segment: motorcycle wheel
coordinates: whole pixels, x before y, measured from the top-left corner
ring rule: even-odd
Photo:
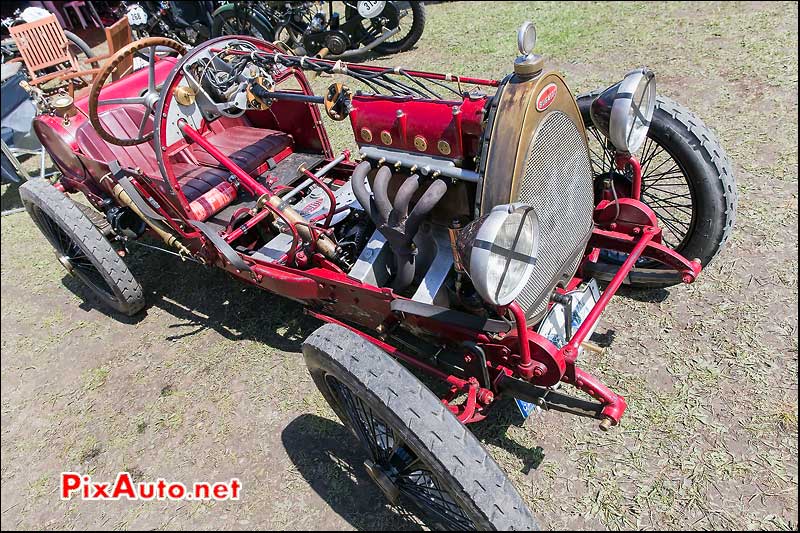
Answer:
[[[662,228],[663,242],[689,259],[699,258],[704,268],[716,257],[729,237],[734,225],[737,199],[736,184],[731,162],[714,132],[685,107],[663,96],[658,96],[648,135],[639,155],[642,166],[642,201],[654,211]],[[589,111],[591,103],[600,90],[578,96],[577,100],[586,128],[593,174],[596,184],[611,176],[619,192],[631,182],[630,177],[614,169],[614,149],[592,123]],[[645,288],[663,288],[681,283],[681,275],[655,261],[642,259],[626,280],[631,286]],[[589,274],[603,281],[609,281],[627,256],[616,252],[603,252],[597,263],[588,263],[585,268]]]
[[[258,13],[253,13],[245,20],[238,16],[234,4],[228,4],[216,12],[213,17],[211,32],[212,37],[217,37],[227,35],[249,35],[256,38],[267,41],[273,40],[273,29],[263,16]]]
[[[291,24],[287,23],[280,23],[275,29],[271,40],[274,42],[282,42],[287,45],[291,49],[297,49],[303,45],[303,36],[302,32]]]
[[[417,42],[421,37],[423,33],[426,19],[425,7],[423,2],[412,1],[408,2],[397,2],[399,11],[411,11],[404,17],[400,18],[401,31],[397,34],[388,40],[375,47],[375,52],[386,54],[393,54],[410,50]],[[402,30],[404,25],[408,25],[409,31],[405,33]],[[411,17],[410,24],[406,21]]]
[[[71,53],[78,61],[82,61],[81,65],[90,68],[100,68],[100,61],[93,61],[87,62],[86,60],[96,57],[96,55],[88,44],[82,39],[70,31],[65,30],[64,32],[69,42],[69,49]]]

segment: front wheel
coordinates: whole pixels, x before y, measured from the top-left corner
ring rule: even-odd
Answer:
[[[686,108],[666,97],[658,96],[654,113],[647,137],[638,155],[642,166],[641,200],[655,212],[662,228],[663,242],[689,259],[699,258],[704,268],[718,255],[731,233],[735,219],[737,196],[736,185],[731,162],[714,132]],[[603,135],[593,126],[589,111],[592,102],[600,91],[580,95],[577,99],[587,131],[592,169],[596,185],[608,178],[612,178],[616,190],[624,197],[631,178],[615,169],[614,162],[615,149]],[[681,283],[681,275],[656,262],[643,259],[639,261],[627,280],[630,285],[645,288],[661,288]],[[624,254],[604,252],[597,263],[586,263],[586,273],[606,282],[611,279],[625,258]]]
[[[326,323],[304,341],[303,351],[306,364],[317,387],[341,420],[357,437],[367,455],[364,466],[368,474],[392,503],[402,505],[431,529],[457,530],[529,530],[538,529],[525,503],[500,468],[470,431],[465,428],[431,391],[406,369],[384,352],[355,333],[340,326]]]

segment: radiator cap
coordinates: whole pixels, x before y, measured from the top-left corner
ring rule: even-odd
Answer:
[[[514,63],[514,73],[521,77],[532,77],[537,75],[543,70],[544,64],[544,60],[542,56],[533,54],[522,56],[518,56]]]

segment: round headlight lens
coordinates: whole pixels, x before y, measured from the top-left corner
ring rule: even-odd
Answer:
[[[495,305],[508,305],[516,298],[527,284],[532,273],[538,254],[540,230],[538,216],[532,207],[522,204],[508,204],[495,207],[489,214],[475,221],[462,231],[458,247],[469,275],[477,291],[484,300]]]
[[[654,111],[656,100],[655,74],[650,70],[645,68],[630,71],[621,81],[605,90],[592,104],[590,113],[594,124],[606,135],[617,150],[633,153],[639,149],[645,140]]]
[[[655,86],[655,78],[653,72],[648,70],[640,70],[630,74],[630,86],[635,88],[632,94],[631,100],[627,102],[624,122],[618,126],[621,130],[614,134],[620,136],[624,135],[627,151],[631,153],[636,152],[641,146],[645,140],[654,111],[656,97]],[[614,126],[614,117],[612,112],[612,129]],[[623,82],[623,87],[628,79],[627,75]]]

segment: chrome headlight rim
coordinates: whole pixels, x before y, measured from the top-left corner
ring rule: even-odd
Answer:
[[[656,104],[656,92],[655,75],[652,70],[642,67],[629,71],[623,79],[605,90],[592,102],[590,113],[594,125],[606,136],[617,151],[625,153],[635,153],[645,142]]]
[[[638,68],[627,73],[620,84],[612,107],[610,121],[610,138],[614,146],[629,153],[634,153],[641,147],[646,138],[655,108],[656,100],[656,92],[655,75],[652,70],[645,68]]]
[[[540,233],[540,224],[538,215],[532,207],[522,202],[497,206],[483,217],[471,248],[467,272],[476,290],[483,300],[495,306],[505,306],[511,304],[519,295],[528,283],[533,273],[539,249]],[[498,244],[503,226],[509,218],[517,213],[521,216],[520,229],[510,250]],[[500,256],[506,259],[499,282],[493,281],[492,275],[498,265],[497,260]],[[531,224],[530,241],[518,243],[516,239],[521,238],[523,224]],[[523,266],[522,270],[512,274],[516,279],[507,280],[512,262]]]

